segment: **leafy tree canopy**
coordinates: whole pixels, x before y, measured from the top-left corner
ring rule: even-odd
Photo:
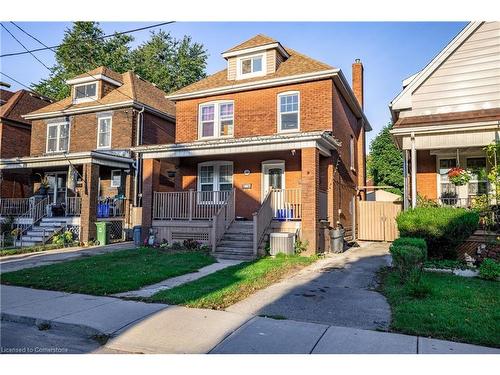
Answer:
[[[34,90],[53,99],[60,100],[70,95],[69,88],[65,81],[73,77],[101,66],[105,66],[120,73],[130,70],[135,72],[145,79],[153,83],[166,92],[171,92],[205,77],[207,53],[202,44],[193,42],[188,35],[179,40],[164,31],[152,32],[149,40],[134,49],[129,46],[134,39],[129,35],[117,35],[103,39],[104,33],[98,22],[75,22],[72,27],[67,29],[60,47],[56,51],[56,63],[51,69],[49,76],[33,86]]]
[[[389,191],[402,195],[404,182],[403,173],[403,157],[401,152],[395,144],[390,134],[392,127],[392,123],[388,123],[371,142],[370,147],[369,163],[367,163],[368,173],[373,179],[375,185],[381,186],[381,185],[394,187]]]

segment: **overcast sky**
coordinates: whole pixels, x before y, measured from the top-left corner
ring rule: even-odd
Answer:
[[[422,69],[466,24],[465,22],[389,23],[380,22],[368,23],[334,22],[329,23],[311,22],[307,23],[279,22],[271,23],[251,22],[237,23],[180,22],[160,27],[176,36],[191,35],[194,41],[204,44],[209,53],[207,73],[211,74],[225,68],[225,62],[220,53],[260,32],[278,40],[284,45],[338,68],[342,69],[347,79],[351,81],[351,64],[357,57],[362,60],[365,70],[365,112],[374,130],[368,134],[368,140],[372,139],[376,134],[390,119],[388,105],[401,89],[401,80]],[[47,77],[48,71],[29,54],[26,55],[1,58],[0,71],[27,85]],[[48,45],[57,45],[62,41],[64,31],[72,24],[63,22],[48,22],[40,23],[18,22],[21,27]],[[102,22],[101,26],[106,34],[118,31],[123,31],[161,22],[152,21],[148,23],[126,22]],[[1,54],[23,51],[22,47],[1,28],[0,33],[0,46]],[[28,48],[40,48],[40,45],[9,23],[3,23]],[[52,51],[43,51],[36,54],[48,67],[55,63]],[[132,34],[135,38],[133,45],[139,44],[148,38],[150,31],[143,31]],[[11,83],[13,90],[23,88],[3,75],[1,80]]]

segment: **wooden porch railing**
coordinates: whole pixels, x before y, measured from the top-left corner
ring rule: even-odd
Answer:
[[[160,220],[211,220],[214,216],[225,203],[230,195],[234,195],[233,191],[198,191],[191,190],[179,192],[154,192],[153,201],[153,219]]]
[[[215,252],[218,243],[223,237],[225,232],[229,227],[235,218],[235,191],[236,190],[232,189],[220,208],[213,217],[212,228],[212,251]]]
[[[273,207],[274,195],[274,191],[270,190],[266,196],[258,212],[253,214],[253,249],[254,255],[257,255],[258,249],[266,232],[272,221],[275,213],[275,208]]]
[[[80,216],[81,212],[81,207],[82,201],[81,197],[67,197],[66,200],[65,216]]]
[[[0,216],[18,216],[22,215],[28,211],[34,203],[34,200],[30,198],[0,198]]]
[[[273,218],[280,220],[300,220],[302,215],[301,194],[301,188],[296,188],[294,189],[275,189],[271,190],[271,205],[273,212]]]

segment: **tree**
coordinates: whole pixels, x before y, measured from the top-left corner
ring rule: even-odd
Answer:
[[[167,92],[172,92],[199,80],[205,77],[205,73],[207,54],[202,44],[196,43],[192,43],[191,37],[185,36],[180,40],[174,39],[170,34],[163,31],[151,32],[151,38],[132,52],[131,56],[132,64],[136,73],[145,79],[156,84],[161,89]]]
[[[370,162],[367,166],[369,175],[373,176],[374,184],[380,186],[391,186],[394,188],[389,191],[402,195],[404,183],[403,170],[403,157],[401,152],[397,147],[390,134],[392,127],[392,123],[388,123],[378,134],[372,141],[370,145]]]
[[[119,73],[132,70],[145,79],[153,83],[166,92],[173,91],[197,81],[205,76],[207,53],[202,44],[193,42],[188,35],[179,40],[162,31],[151,33],[150,39],[135,49],[131,49],[130,45],[133,40],[132,36],[122,34],[103,39],[104,33],[97,22],[75,22],[72,27],[66,30],[62,43],[56,50],[56,62],[47,78],[32,86],[35,91],[57,100],[61,100],[70,94],[66,80],[101,66],[105,66]]]

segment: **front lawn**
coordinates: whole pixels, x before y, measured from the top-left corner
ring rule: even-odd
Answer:
[[[43,289],[98,295],[106,295],[138,289],[144,286],[156,283],[169,278],[196,271],[201,268],[215,262],[214,258],[206,253],[198,252],[185,252],[169,253],[162,250],[143,248],[119,251],[61,263],[20,270],[1,275],[1,283]]]
[[[447,274],[428,272],[424,273],[422,281],[430,287],[431,291],[429,295],[421,299],[412,298],[405,291],[404,286],[400,284],[398,276],[394,271],[386,270],[382,275],[382,290],[391,305],[392,315],[391,329],[403,333],[496,347],[500,347],[500,283],[495,281],[489,281],[473,278],[468,278]]]
[[[199,279],[171,289],[162,291],[152,296],[150,301],[182,305],[199,308],[223,309],[249,296],[258,290],[262,289],[280,280],[285,276],[294,272],[314,262],[318,258],[312,257],[279,255],[274,258],[270,257],[262,258],[252,262],[245,262],[219,271]]]

